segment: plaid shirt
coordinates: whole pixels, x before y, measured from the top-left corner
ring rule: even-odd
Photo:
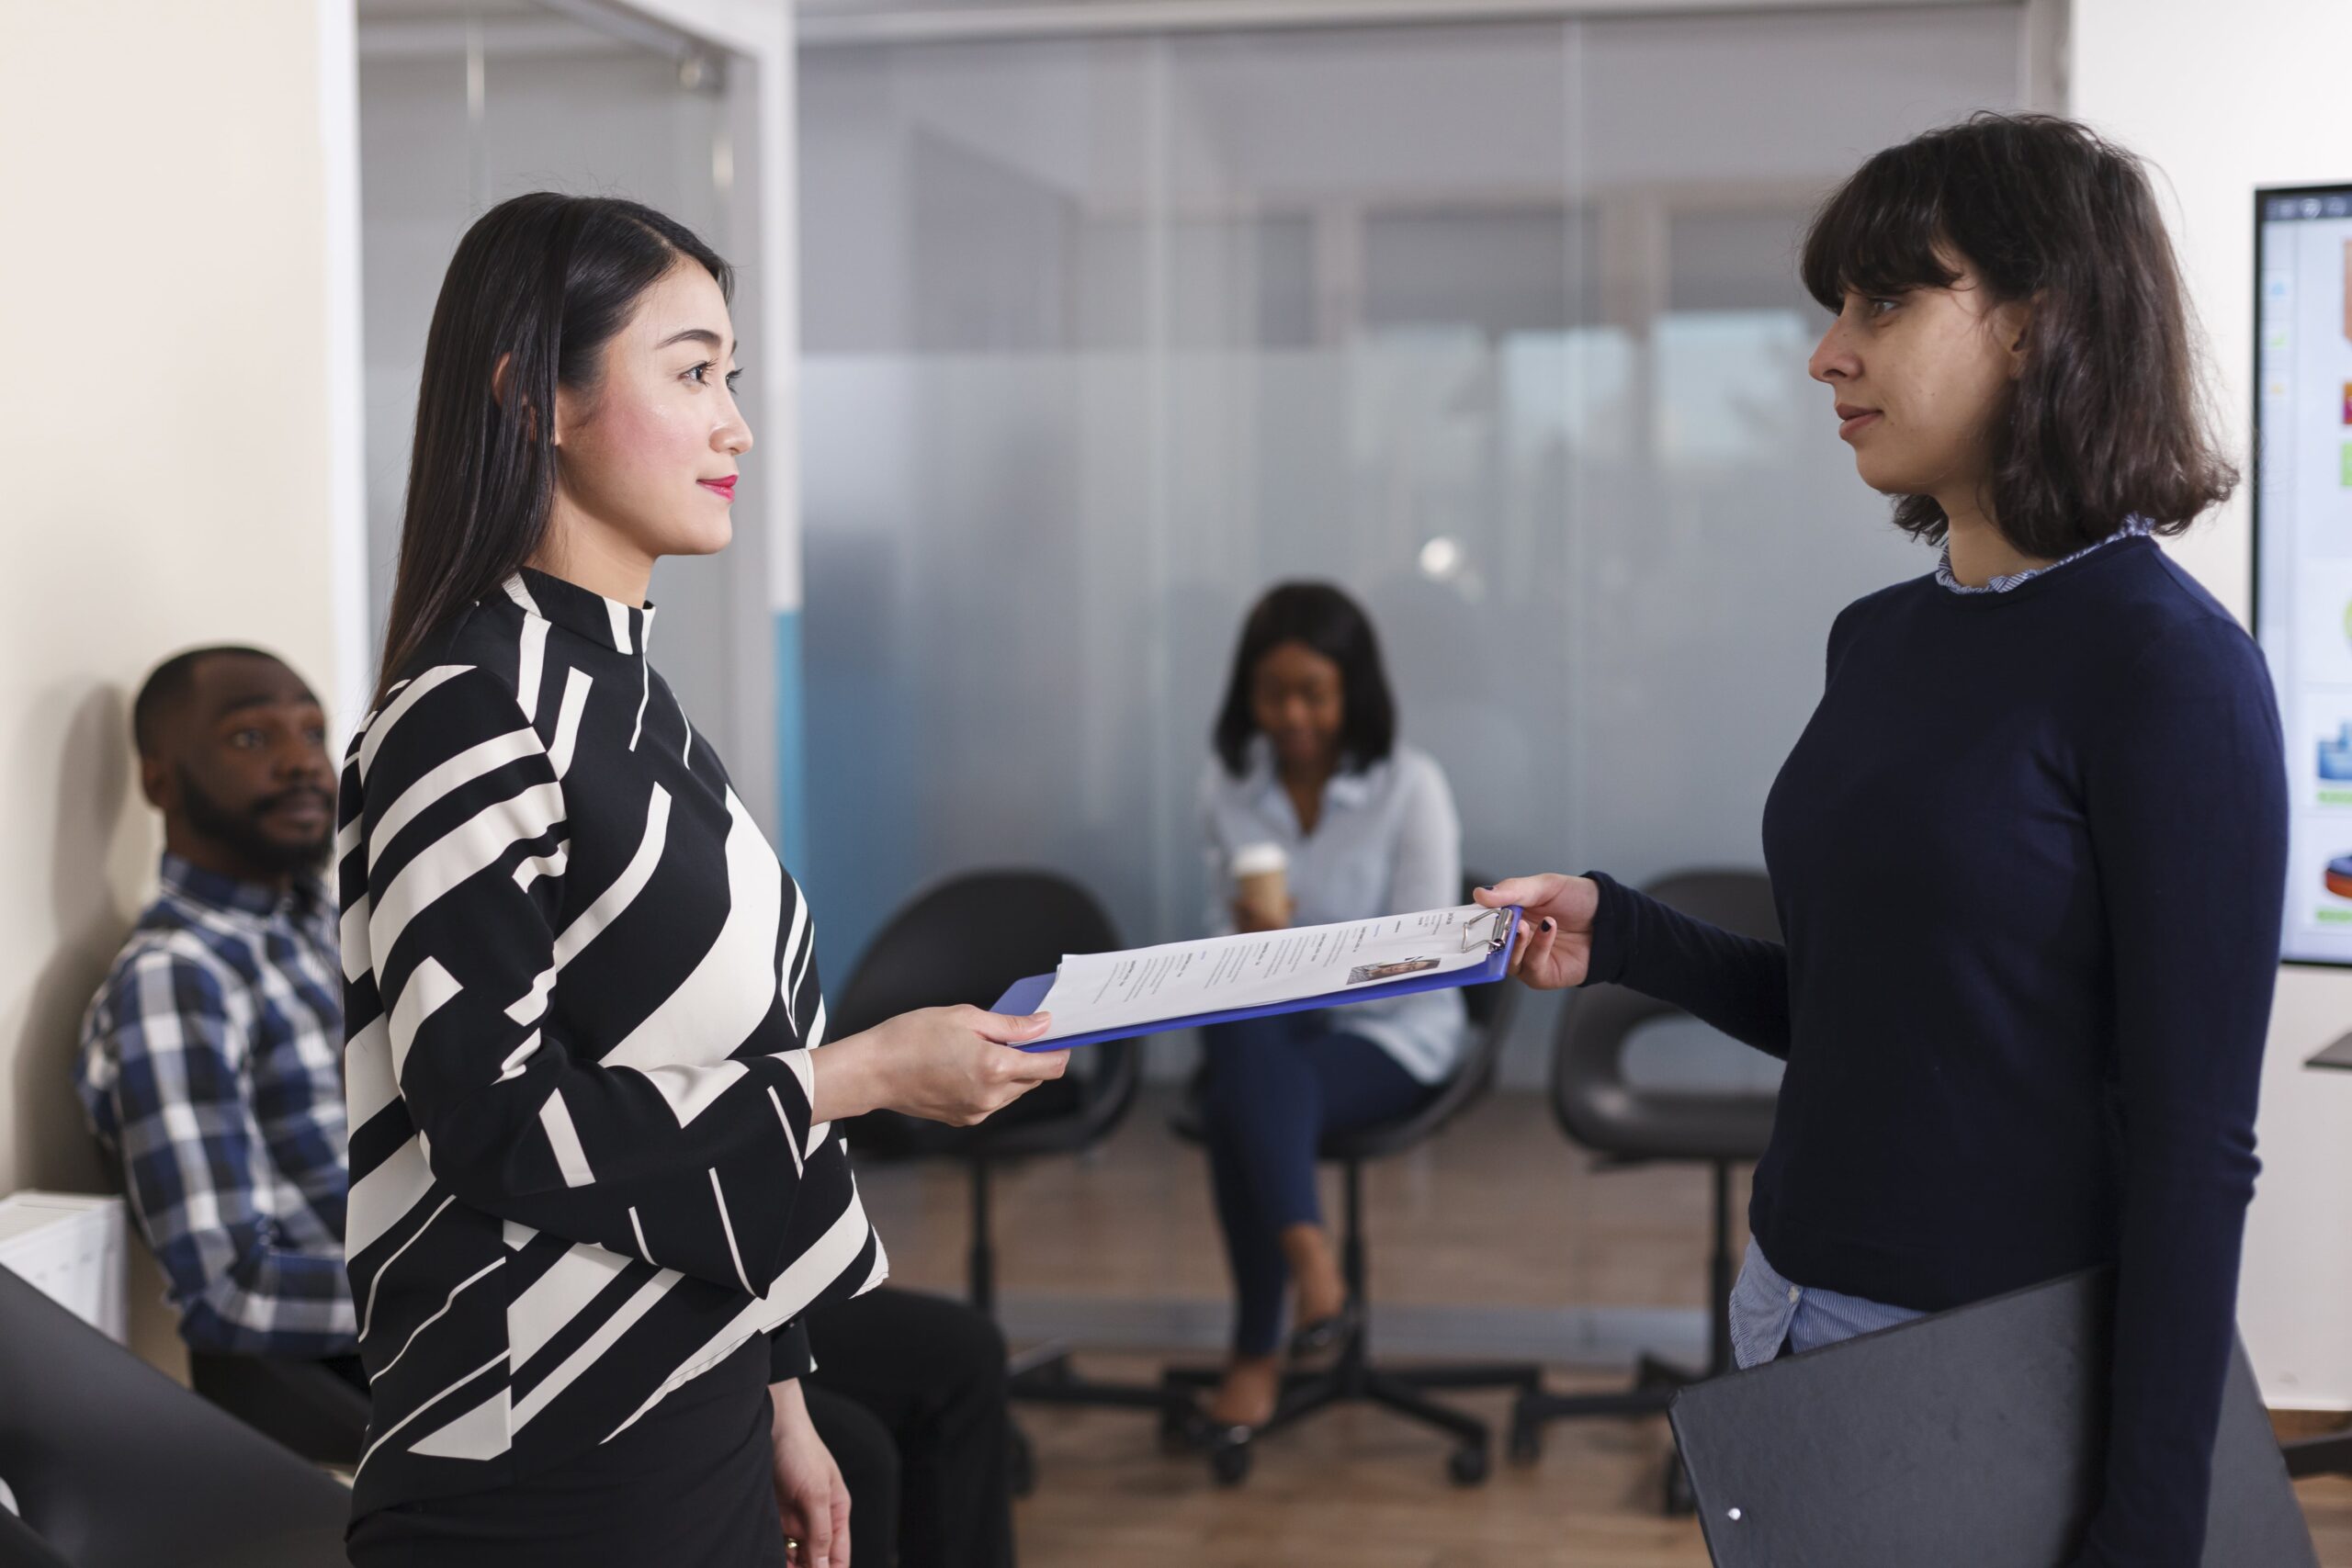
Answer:
[[[304,881],[287,896],[205,871],[168,852],[163,859],[161,895],[141,917],[85,1017],[79,1091],[92,1130],[120,1168],[132,1212],[162,1264],[187,1342],[204,1351],[315,1358],[352,1351],[357,1331],[343,1253],[347,1181],[339,937],[334,903],[321,882]]]

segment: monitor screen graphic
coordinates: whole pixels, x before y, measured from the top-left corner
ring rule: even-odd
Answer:
[[[2290,962],[2352,964],[2352,185],[2257,191],[2255,523],[2256,631],[2278,685],[2287,744],[2291,840],[2282,952]]]

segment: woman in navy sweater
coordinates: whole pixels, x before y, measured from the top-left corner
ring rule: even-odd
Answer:
[[[1826,693],[1768,797],[1763,840],[1786,945],[1741,938],[1682,916],[1601,875],[1517,877],[1480,897],[1526,907],[1534,924],[1514,964],[1539,988],[1611,981],[1673,1002],[1788,1064],[1772,1142],[1755,1176],[1750,1250],[1731,1309],[1744,1364],[2108,1263],[2117,1266],[2110,1437],[2103,1497],[2074,1560],[2078,1565],[2192,1568],[2202,1552],[2212,1438],[2232,1337],[2242,1228],[2254,1181],[2257,1085],[2278,948],[2286,852],[2283,749],[2273,686],[2246,633],[2147,536],[2177,534],[2234,486],[2202,418],[2188,314],[2157,209],[2136,160],[2064,119],[1983,116],[1875,155],[1823,208],[1805,242],[1806,288],[1836,318],[1811,358],[1866,484],[1894,498],[1897,526],[1944,549],[1939,570],[1849,605],[1829,631]]]

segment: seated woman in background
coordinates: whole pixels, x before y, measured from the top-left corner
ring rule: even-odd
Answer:
[[[1359,605],[1330,585],[1290,582],[1269,591],[1247,618],[1215,736],[1216,757],[1204,778],[1203,803],[1216,889],[1210,923],[1220,932],[1329,923],[1453,905],[1462,898],[1459,820],[1444,774],[1430,755],[1395,741],[1396,713],[1373,627]],[[1207,1028],[1204,1116],[1216,1207],[1238,1300],[1231,1358],[1207,1412],[1220,1425],[1255,1427],[1270,1419],[1279,1396],[1284,1275],[1296,1289],[1292,1354],[1313,1355],[1337,1345],[1353,1325],[1343,1274],[1318,1211],[1315,1160],[1323,1135],[1408,1114],[1448,1078],[1459,1052],[1465,1017],[1458,991],[1442,990],[1351,1007],[1343,1013],[1299,1013]],[[1246,872],[1263,863],[1283,866],[1286,883],[1251,874],[1245,899],[1234,863],[1247,851]]]

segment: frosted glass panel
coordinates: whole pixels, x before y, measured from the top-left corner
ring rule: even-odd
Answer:
[[[1846,601],[1927,565],[1859,483],[1804,362],[1823,319],[1794,281],[1794,247],[1812,203],[1868,151],[1975,108],[2016,105],[2016,14],[1955,9],[1793,17],[1476,25],[812,49],[802,53],[805,515],[812,887],[828,915],[826,964],[839,975],[887,913],[925,883],[983,864],[1046,864],[1093,886],[1133,942],[1193,935],[1204,893],[1193,794],[1239,616],[1266,584],[1290,575],[1335,579],[1367,604],[1385,641],[1406,736],[1435,753],[1454,782],[1475,870],[1602,865],[1637,881],[1688,864],[1757,864],[1763,794],[1818,693],[1827,624]],[[1522,1079],[1543,1050],[1540,1011],[1518,1045]]]

